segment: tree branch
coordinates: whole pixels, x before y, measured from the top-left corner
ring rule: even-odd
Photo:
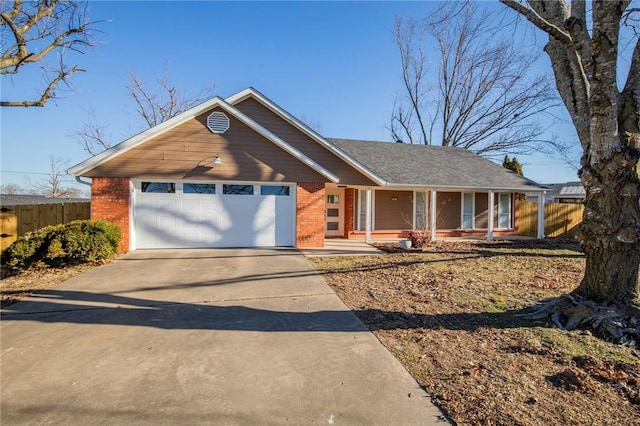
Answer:
[[[49,99],[55,98],[55,93],[54,91],[57,85],[71,75],[77,72],[84,72],[85,70],[76,66],[68,70],[63,70],[52,80],[51,80],[39,99],[34,101],[0,101],[0,107],[44,107],[46,103]]]
[[[13,37],[15,43],[11,44],[3,40],[2,51],[0,58],[0,75],[16,75],[24,65],[36,63],[43,63],[54,51],[59,53],[59,58],[64,58],[67,51],[76,51],[82,53],[84,47],[92,47],[89,31],[92,23],[87,20],[88,12],[81,1],[67,0],[42,0],[25,3],[21,0],[16,0],[10,9],[7,1],[2,1],[1,6],[0,19],[3,35],[9,35]],[[75,66],[69,70],[62,63],[55,79],[51,79],[38,100],[1,101],[0,105],[5,107],[14,106],[26,107],[33,106],[44,106],[48,100],[54,97],[54,89],[57,84],[67,79],[71,74],[83,70]]]
[[[520,14],[537,27],[563,44],[571,44],[571,38],[569,34],[542,17],[533,9],[527,7],[515,0],[501,0],[499,1]]]

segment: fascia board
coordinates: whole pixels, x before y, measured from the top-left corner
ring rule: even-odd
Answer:
[[[250,87],[242,91],[225,99],[229,104],[234,105],[250,97],[252,97],[293,126],[323,146],[339,158],[376,183],[381,186],[387,185],[386,181],[336,146],[331,143],[312,129],[284,110],[253,87]]]
[[[68,169],[66,173],[76,176],[80,176],[108,161],[140,145],[148,140],[161,134],[199,115],[208,109],[218,106],[224,100],[217,95],[209,100],[186,111],[158,125],[148,129],[116,145],[111,148],[84,161]]]
[[[401,189],[425,189],[439,191],[491,191],[496,192],[505,191],[522,193],[529,192],[545,192],[549,189],[538,187],[527,188],[519,187],[489,187],[467,186],[428,185],[412,184],[390,184],[386,186],[386,188]]]
[[[339,183],[339,178],[338,177],[293,147],[264,127],[246,115],[230,104],[223,100],[220,100],[220,107],[236,117],[236,118],[255,131],[272,142],[279,147],[297,159],[313,169],[334,183]]]

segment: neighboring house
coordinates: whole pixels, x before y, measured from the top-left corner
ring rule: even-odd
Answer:
[[[13,194],[0,194],[0,206],[32,205],[49,204],[81,203],[85,203],[90,202],[90,199],[84,198],[52,198],[41,195]]]
[[[552,202],[563,203],[582,203],[586,196],[586,192],[581,182],[577,181],[578,182],[569,182],[558,184],[553,184],[549,185],[553,189],[546,194],[552,199]]]
[[[26,233],[51,225],[55,225],[69,222],[73,220],[90,219],[90,200],[79,198],[51,198],[40,195],[8,194],[0,194],[0,249],[4,250],[18,238]]]
[[[225,99],[216,97],[133,137],[69,169],[69,173],[92,179],[92,217],[107,219],[119,224],[125,235],[123,251],[143,248],[275,246],[322,247],[326,237],[371,239],[382,237],[403,237],[412,229],[427,230],[432,236],[499,235],[517,235],[516,193],[536,192],[542,197],[544,188],[464,149],[324,138],[254,89],[249,88]]]
[[[545,203],[583,203],[586,196],[586,192],[581,182],[576,181],[574,182],[543,184],[547,189],[544,196]],[[538,194],[534,193],[527,193],[527,201],[537,201]]]

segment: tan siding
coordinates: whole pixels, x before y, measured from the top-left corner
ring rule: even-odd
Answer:
[[[293,146],[318,163],[338,176],[341,184],[362,185],[375,185],[373,182],[357,171],[318,143],[301,132],[293,126],[254,99],[250,97],[234,106],[288,143]]]
[[[488,229],[488,193],[475,193],[475,229]]]
[[[327,179],[245,125],[229,114],[230,129],[222,135],[214,134],[206,127],[206,117],[213,111],[208,111],[200,116],[162,134],[126,152],[89,172],[87,176],[164,178],[206,180],[232,180],[306,182],[325,182]],[[220,165],[213,165],[212,161],[217,153],[224,162]]]
[[[461,196],[459,192],[438,192],[437,195],[436,205],[437,210],[436,217],[436,225],[437,229],[457,229],[461,227]]]
[[[375,220],[374,229],[379,230],[391,230],[412,229],[413,213],[412,191],[375,191]],[[398,198],[395,201],[391,198]]]

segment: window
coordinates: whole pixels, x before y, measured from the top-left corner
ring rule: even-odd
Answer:
[[[290,187],[288,186],[272,186],[262,185],[261,188],[261,195],[268,195],[285,196],[289,196],[290,194]]]
[[[462,220],[462,229],[473,229],[474,225],[474,193],[463,193],[463,197]]]
[[[327,230],[330,231],[338,231],[339,229],[339,223],[337,222],[327,222]]]
[[[498,228],[506,229],[507,228],[511,228],[511,194],[503,193],[499,195],[498,202]]]
[[[207,184],[187,183],[183,183],[183,193],[188,194],[216,194],[216,184]]]
[[[175,183],[151,182],[141,182],[141,192],[146,193],[175,193]]]
[[[339,204],[339,195],[338,195],[330,194],[332,195],[327,195],[327,204]]]
[[[223,194],[228,195],[254,195],[254,185],[245,185],[223,184]]]
[[[330,217],[339,217],[339,209],[335,208],[328,208],[327,211],[327,216]]]

